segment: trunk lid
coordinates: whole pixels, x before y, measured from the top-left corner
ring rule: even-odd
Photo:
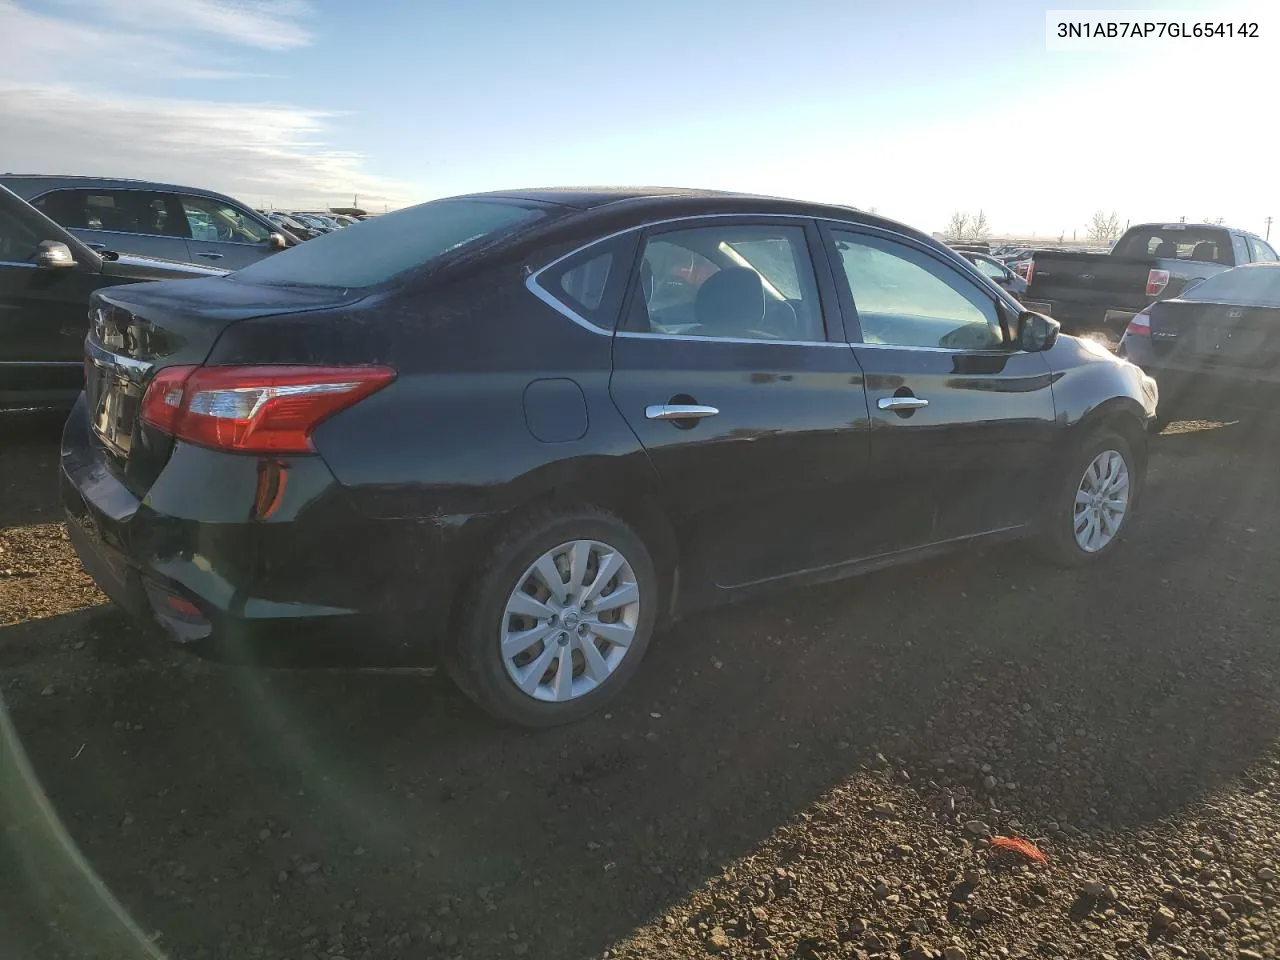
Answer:
[[[1149,271],[1159,264],[1152,258],[1120,256],[1101,254],[1038,252],[1034,255],[1034,271],[1027,295],[1030,299],[1051,301],[1064,300],[1101,307],[1133,305],[1140,307],[1145,305],[1144,297]]]
[[[353,302],[364,294],[337,288],[269,286],[221,278],[210,278],[117,286],[96,291],[90,301],[90,330],[85,342],[85,395],[93,435],[112,472],[136,496],[143,497],[171,454],[173,439],[141,422],[137,414],[147,386],[156,371],[175,365],[200,365],[207,359],[219,337],[230,325],[254,318],[308,312]]]
[[[1280,308],[1194,301],[1170,300],[1154,305],[1151,315],[1152,351],[1158,360],[1246,369],[1273,368],[1280,362]]]

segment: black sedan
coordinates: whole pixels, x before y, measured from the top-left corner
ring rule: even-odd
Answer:
[[[1159,382],[1161,398],[1157,429],[1176,417],[1231,407],[1250,407],[1274,410],[1280,400],[1280,262],[1259,262],[1231,269],[1208,278],[1173,299],[1155,302],[1131,319],[1118,350]]]
[[[96,288],[145,280],[221,276],[226,271],[189,264],[92,249],[11,191],[0,185],[0,413],[69,408],[82,390],[89,296]]]
[[[1080,565],[1108,555],[1131,520],[1144,474],[1146,425],[1155,412],[1155,384],[1136,367],[1058,331],[1052,319],[1029,313],[954,253],[915,230],[846,208],[698,191],[549,190],[459,197],[407,208],[310,241],[218,280],[140,285],[99,293],[87,349],[92,376],[65,429],[60,477],[72,538],[88,570],[118,603],[195,651],[278,663],[352,654],[362,663],[441,656],[458,684],[489,712],[518,723],[543,726],[583,716],[613,697],[639,667],[656,624],[691,610],[788,585],[829,580],[969,544],[1031,536],[1057,561]]]

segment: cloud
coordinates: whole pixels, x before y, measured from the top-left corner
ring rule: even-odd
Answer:
[[[271,50],[288,50],[310,45],[313,35],[300,23],[311,15],[311,6],[304,0],[135,0],[112,0],[104,4],[94,4],[94,9],[119,22],[132,27],[158,31],[203,32],[239,45]]]
[[[322,148],[330,115],[279,105],[237,104],[152,98],[115,99],[66,88],[0,86],[0,126],[6,133],[2,156],[8,172],[68,173],[158,180],[219,190],[250,204],[301,207],[347,204],[354,193],[375,210],[417,200],[413,186],[364,172],[362,155]]]
[[[403,204],[418,197],[414,187],[366,172],[364,155],[328,146],[332,114],[283,104],[230,102],[213,97],[183,99],[170,93],[165,81],[210,81],[245,76],[235,45],[280,50],[310,43],[310,33],[298,22],[311,11],[305,0],[182,0],[117,0],[91,8],[107,12],[115,26],[90,23],[80,3],[45,3],[37,11],[12,0],[0,0],[0,19],[6,52],[0,63],[0,169],[11,172],[81,174],[156,180],[220,190],[255,205],[306,207],[348,204],[354,192],[376,209]],[[190,40],[193,30],[219,38],[207,42]],[[132,92],[165,90],[163,97]],[[48,12],[66,8],[66,17]]]

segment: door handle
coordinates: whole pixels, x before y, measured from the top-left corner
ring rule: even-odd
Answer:
[[[213,260],[221,259],[225,256],[221,253],[207,252],[196,253],[199,257]]]
[[[912,396],[892,396],[880,398],[877,402],[878,409],[891,411],[914,410],[929,406],[929,400]]]
[[[91,249],[98,252],[105,251],[107,247],[106,243],[96,242],[91,242],[86,244]]]
[[[657,404],[647,406],[645,412],[646,418],[652,420],[679,420],[700,419],[717,415],[720,410],[712,406],[693,404]]]

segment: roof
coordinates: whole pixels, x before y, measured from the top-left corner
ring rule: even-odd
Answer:
[[[492,191],[466,195],[470,198],[512,199],[548,203],[583,210],[590,210],[621,203],[658,207],[665,206],[675,207],[702,200],[729,209],[760,209],[763,203],[771,209],[787,208],[801,215],[819,215],[818,211],[860,212],[851,207],[739,192],[694,188],[651,186],[596,186],[592,187],[554,187]]]
[[[1177,228],[1200,229],[1223,230],[1249,236],[1258,236],[1250,231],[1237,228],[1227,224],[1199,222],[1152,221],[1132,225],[1129,229],[1154,228],[1164,228],[1173,227]]]
[[[104,189],[145,189],[193,194],[230,199],[226,194],[204,188],[137,179],[97,177],[73,175],[20,174],[4,173],[0,175],[0,182],[25,199],[30,199],[50,190],[84,187]]]

